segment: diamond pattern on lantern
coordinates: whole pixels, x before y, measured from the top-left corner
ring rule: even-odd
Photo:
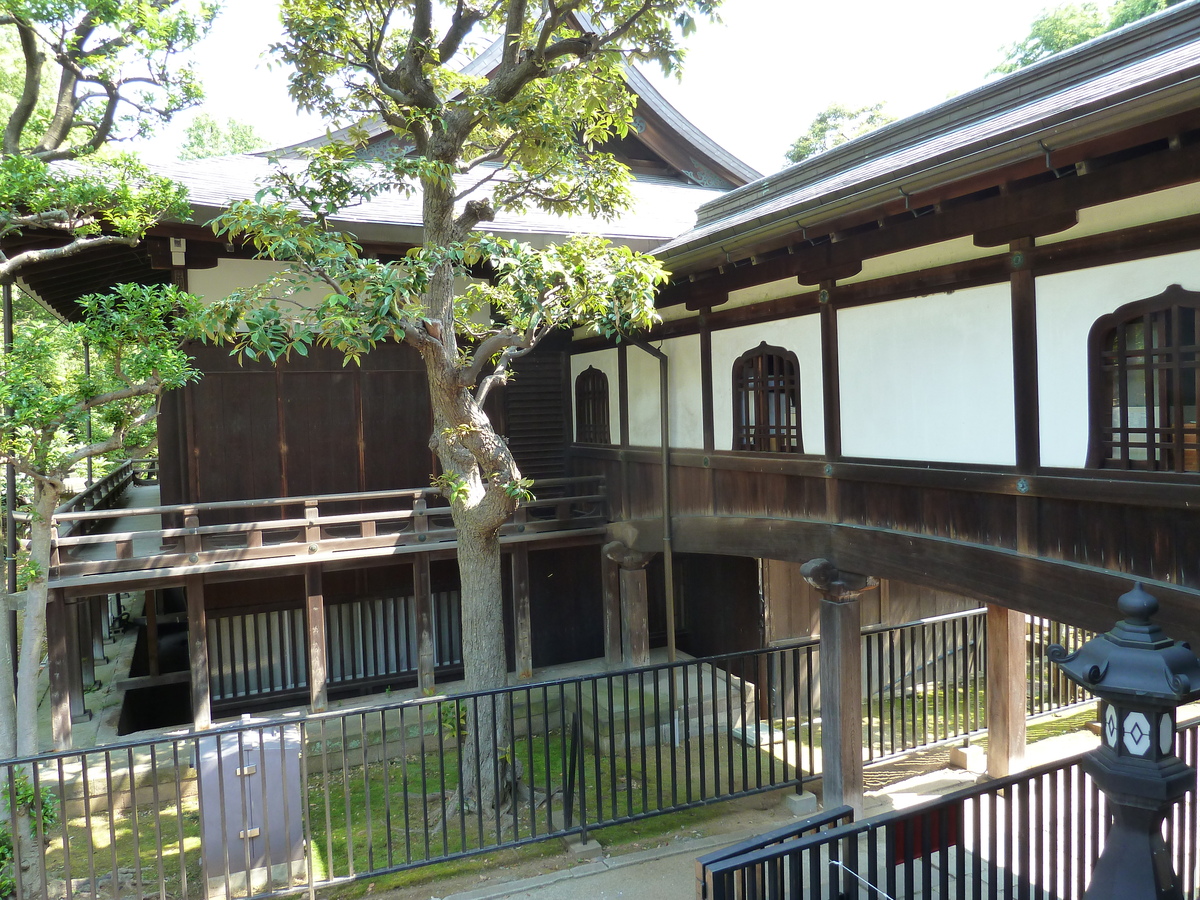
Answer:
[[[1117,722],[1115,709],[1111,706],[1107,706],[1105,714],[1105,733],[1106,741],[1110,747],[1116,748],[1117,742]]]
[[[1145,755],[1151,747],[1151,731],[1150,724],[1146,716],[1140,712],[1129,712],[1124,719],[1124,744],[1127,751],[1131,754],[1139,756]]]

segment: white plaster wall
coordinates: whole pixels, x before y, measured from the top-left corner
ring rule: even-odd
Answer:
[[[1005,249],[994,247],[977,247],[969,236],[868,259],[862,262],[862,271],[853,276],[837,280],[839,285],[856,284],[903,273],[915,272],[923,269],[934,268],[966,260],[983,258],[1000,254]]]
[[[627,360],[630,433],[628,443],[635,446],[660,446],[661,442],[659,411],[659,361],[639,348],[629,345],[627,351]]]
[[[1010,292],[1008,283],[839,311],[838,322],[841,397],[842,449],[845,456],[986,464],[1015,464],[1015,451]]]
[[[610,440],[615,444],[621,444],[619,404],[619,372],[618,353],[615,348],[574,355],[570,358],[571,370],[571,386],[570,391],[572,411],[571,441],[575,438],[575,424],[578,420],[578,412],[575,406],[575,383],[580,374],[591,366],[605,373],[608,381],[609,423]]]
[[[1194,183],[1080,210],[1078,214],[1078,224],[1067,230],[1037,239],[1040,245],[1060,242],[1120,229],[1193,215],[1200,206],[1200,183]]]
[[[1122,305],[1159,294],[1171,284],[1180,284],[1186,289],[1200,291],[1200,250],[1036,278],[1041,459],[1043,465],[1055,467],[1082,467],[1086,461],[1089,426],[1087,337],[1094,322]]]
[[[803,449],[805,453],[820,454],[824,453],[822,359],[819,315],[811,314],[780,321],[716,331],[712,335],[714,416],[714,441],[716,450],[728,450],[732,447],[733,427],[732,367],[738,357],[764,342],[796,353],[800,366],[800,406]]]
[[[219,259],[214,268],[188,270],[189,292],[198,296],[207,301],[212,302],[222,299],[235,290],[251,286],[268,279],[282,270],[283,266],[276,262],[265,260],[233,259]]]
[[[661,347],[669,356],[668,381],[670,404],[670,442],[672,447],[703,449],[703,415],[702,382],[699,335],[692,335],[665,341]],[[646,355],[643,351],[630,348],[630,353],[637,352]]]
[[[703,448],[702,399],[698,334],[667,340],[657,345],[668,357],[668,388],[670,395],[669,433],[671,446],[679,448]],[[626,352],[629,377],[630,431],[629,443],[636,446],[661,446],[661,429],[659,415],[659,360],[637,347],[630,344]]]

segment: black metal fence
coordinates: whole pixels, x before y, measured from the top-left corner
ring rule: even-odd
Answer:
[[[806,721],[814,718],[810,683],[815,648],[808,645],[696,660],[480,693],[389,703],[357,711],[250,721],[166,740],[124,743],[90,751],[61,753],[0,765],[15,809],[18,772],[28,773],[47,873],[47,885],[25,884],[16,868],[16,896],[29,898],[105,890],[112,896],[201,897],[217,893],[231,897],[292,893],[562,835],[586,834],[593,828],[792,785],[813,777],[811,735],[775,728],[760,713],[771,702],[755,686],[768,683],[789,697],[795,715]],[[460,787],[489,777],[509,790],[496,811],[461,796]],[[14,831],[17,817],[7,810],[0,822]],[[484,750],[467,752],[477,734]],[[58,814],[40,816],[43,801]]]
[[[698,897],[708,900],[748,900],[888,898],[895,900],[933,896],[963,900],[982,897],[1082,899],[1111,823],[1103,795],[1081,767],[1079,756],[952,793],[930,803],[830,828],[829,816],[795,825],[796,837],[749,847],[739,855],[723,850],[698,859]],[[1198,896],[1197,863],[1198,806],[1193,790],[1166,821],[1167,837],[1185,898]],[[1180,726],[1175,752],[1189,764],[1196,765],[1200,722]]]
[[[0,776],[28,770],[32,794],[60,808],[58,816],[36,816],[49,879],[46,891],[20,886],[27,898],[115,886],[115,896],[156,894],[165,900],[220,893],[228,897],[292,893],[568,834],[587,836],[591,829],[763,791],[797,786],[820,774],[819,643],[809,639],[789,646],[470,694],[383,702],[368,709],[257,720],[169,739],[127,743],[0,764]],[[984,617],[975,612],[864,631],[864,737],[871,762],[974,733],[984,728]],[[463,784],[490,780],[510,789],[496,812],[460,795]],[[0,814],[0,832],[16,825],[11,811]],[[474,735],[480,735],[482,751],[469,752]]]

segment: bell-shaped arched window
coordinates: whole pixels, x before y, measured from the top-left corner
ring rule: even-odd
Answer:
[[[1156,297],[1131,303],[1096,321],[1089,336],[1091,399],[1091,435],[1088,458],[1089,465],[1097,467],[1182,472],[1200,472],[1200,431],[1197,424],[1197,401],[1200,371],[1200,294],[1174,285]]]
[[[609,413],[609,391],[607,375],[594,367],[589,367],[577,377],[575,384],[576,441],[580,443],[591,443],[606,444],[610,443]]]
[[[796,354],[781,348],[768,346],[765,342],[739,357],[733,368],[733,450],[797,453],[803,452],[800,423],[800,368]]]

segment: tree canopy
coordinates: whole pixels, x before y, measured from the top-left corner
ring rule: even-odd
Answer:
[[[188,125],[184,142],[178,155],[181,160],[187,160],[252,152],[263,148],[266,142],[256,132],[252,125],[228,117],[224,125],[210,114],[201,113]]]
[[[835,102],[817,115],[810,124],[807,132],[796,140],[786,154],[788,162],[796,163],[829,150],[895,120],[895,117],[883,112],[883,102],[854,109]]]
[[[1004,50],[1005,58],[993,71],[1006,74],[1138,20],[1175,4],[1180,0],[1118,0],[1103,11],[1093,2],[1066,4],[1044,11],[1032,22],[1028,36]]]

